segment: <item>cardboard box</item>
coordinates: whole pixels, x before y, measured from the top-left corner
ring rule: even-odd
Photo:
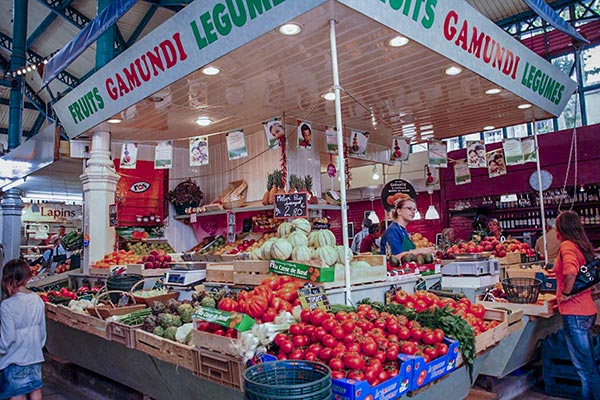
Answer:
[[[281,260],[275,259],[271,259],[269,266],[269,271],[281,275],[288,275],[296,278],[308,280],[312,282],[333,282],[335,279],[335,269],[331,267],[323,267],[322,262],[313,260],[307,262],[307,264],[302,264],[295,262]]]
[[[251,329],[255,323],[254,319],[243,313],[235,312],[227,312],[216,308],[206,307],[200,307],[193,315],[194,330],[197,328],[198,320],[203,321],[211,322],[224,327],[228,329],[232,328],[238,331],[243,332]]]
[[[410,387],[410,390],[413,391],[433,381],[438,379],[452,371],[457,367],[457,358],[459,350],[458,348],[459,342],[448,338],[443,340],[448,346],[448,353],[444,356],[426,363],[423,357],[419,356],[402,354],[398,357],[402,360],[401,369],[405,362],[412,362],[413,370]]]

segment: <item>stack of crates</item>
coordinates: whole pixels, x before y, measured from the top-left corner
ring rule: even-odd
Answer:
[[[542,343],[542,363],[545,391],[547,395],[573,399],[578,399],[582,398],[582,391],[580,379],[571,360],[566,343],[565,334],[562,330],[547,337]],[[593,355],[596,365],[600,367],[600,334],[593,337],[592,345],[593,347]]]

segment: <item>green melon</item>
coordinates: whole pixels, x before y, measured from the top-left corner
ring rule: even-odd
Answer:
[[[271,257],[271,250],[273,245],[277,239],[276,238],[272,238],[263,243],[263,244],[261,248],[261,259],[264,260],[269,260]]]
[[[308,241],[307,237],[304,233],[299,231],[294,231],[296,232],[291,233],[287,239],[292,245],[293,247],[302,246],[308,246]]]
[[[338,246],[336,246],[337,254],[337,262],[343,264],[345,263],[345,247],[340,245]],[[351,251],[348,251],[349,257],[349,261],[351,262],[353,257]]]
[[[306,219],[302,218],[297,218],[292,221],[292,223],[296,231],[300,231],[307,235],[311,232],[311,226],[310,222]]]
[[[336,244],[336,240],[335,235],[331,231],[327,229],[322,229],[324,230],[319,230],[316,239],[317,243],[317,247],[330,246],[335,246]],[[337,255],[336,253],[336,257],[337,259]]]
[[[308,243],[309,247],[316,248],[318,247],[318,244],[317,237],[320,231],[318,230],[314,230],[313,232],[312,230],[308,236]]]
[[[273,244],[271,248],[271,257],[276,258],[282,260],[287,260],[291,256],[292,252],[292,246],[288,240],[280,238],[276,240]]]
[[[294,226],[289,222],[284,222],[279,225],[277,232],[277,236],[280,238],[284,238],[288,236],[293,232]]]
[[[356,269],[367,268],[371,268],[371,266],[368,262],[364,261],[355,261],[350,264],[350,266],[351,268]]]
[[[327,266],[330,266],[335,264],[337,260],[337,253],[336,249],[332,246],[330,246],[326,245],[326,246],[319,247],[316,251],[316,253],[319,259],[323,261]]]
[[[304,245],[305,246],[298,246],[294,248],[292,252],[291,259],[295,261],[306,261],[311,259],[311,249]]]

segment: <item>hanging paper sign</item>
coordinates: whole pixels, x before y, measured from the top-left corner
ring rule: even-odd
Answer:
[[[279,219],[308,217],[308,193],[304,192],[296,192],[298,193],[281,194],[275,195],[274,204],[274,218]]]
[[[298,148],[302,148],[309,149],[312,147],[312,128],[310,122],[304,121],[298,121],[297,134],[297,138]]]
[[[172,141],[165,141],[167,142],[162,142],[157,145],[155,149],[155,154],[154,169],[171,169],[172,165]]]
[[[424,167],[425,183],[427,186],[431,186],[439,183],[439,169],[437,168],[433,168],[428,165],[425,165]]]
[[[274,118],[263,122],[263,126],[269,148],[271,149],[279,147],[279,142],[280,138],[285,136],[285,132],[284,127],[282,121],[278,118]]]
[[[227,214],[227,243],[231,243],[235,242],[236,238],[236,218],[235,213],[231,212],[232,211],[227,211],[226,216]]]
[[[537,162],[537,152],[535,148],[535,141],[533,137],[526,137],[521,139],[521,145],[523,153],[524,161],[525,163],[532,162]]]
[[[314,286],[307,283],[304,287],[297,290],[300,303],[302,309],[306,309],[311,310],[318,308],[328,311],[332,309],[327,295],[323,286]]]
[[[117,205],[115,204],[110,204],[109,207],[109,225],[110,227],[114,227],[117,226],[118,222],[117,217]]]
[[[395,208],[397,202],[401,200],[406,200],[411,199],[415,200],[417,195],[415,190],[411,183],[405,180],[401,179],[396,179],[387,183],[383,188],[381,193],[381,197],[382,203],[387,212]]]
[[[248,156],[248,152],[245,140],[244,131],[240,130],[229,132],[226,136],[226,140],[228,155],[229,160],[234,160]]]
[[[447,146],[445,142],[440,141],[436,140],[428,141],[428,147],[429,159],[428,164],[430,167],[443,168],[447,168]]]
[[[409,156],[410,150],[410,139],[400,135],[392,137],[392,145],[390,155],[390,161],[407,161]]]
[[[488,167],[488,174],[490,178],[499,176],[507,173],[504,158],[504,154],[502,149],[497,149],[486,154],[487,161]]]
[[[349,146],[350,154],[356,156],[364,156],[366,152],[368,141],[369,133],[367,132],[352,130],[350,137],[350,142]]]
[[[121,153],[120,164],[120,168],[125,169],[136,169],[138,147],[136,143],[127,142],[123,144]]]
[[[334,127],[330,127],[326,126],[325,129],[327,148],[327,152],[332,153],[337,153],[337,129]]]
[[[467,162],[469,168],[487,168],[486,158],[485,143],[481,139],[476,141],[467,141]]]
[[[524,163],[524,157],[520,138],[512,138],[510,139],[505,139],[503,142],[503,147],[506,164],[508,166],[515,165],[519,165]]]
[[[189,139],[189,154],[190,166],[199,166],[208,165],[209,161],[208,140],[208,136],[197,136]]]
[[[458,185],[467,184],[471,182],[471,178],[470,167],[466,161],[462,160],[463,161],[458,161],[454,163],[454,170],[455,184]]]

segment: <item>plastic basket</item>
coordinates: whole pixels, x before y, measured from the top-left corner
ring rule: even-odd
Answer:
[[[509,278],[502,280],[502,286],[507,295],[508,300],[513,303],[533,303],[537,302],[542,281],[538,279],[532,278],[516,277],[518,278]]]
[[[317,400],[331,398],[331,370],[326,365],[315,362],[297,360],[291,361],[285,360],[265,363],[252,366],[244,372],[244,386],[246,399],[253,400],[278,399],[288,399]]]
[[[123,274],[121,275],[117,275],[111,276],[106,279],[106,287],[108,291],[120,291],[129,292],[134,285],[139,281],[144,279],[142,275],[132,274]],[[111,294],[110,298],[112,302],[118,302],[119,294]]]

